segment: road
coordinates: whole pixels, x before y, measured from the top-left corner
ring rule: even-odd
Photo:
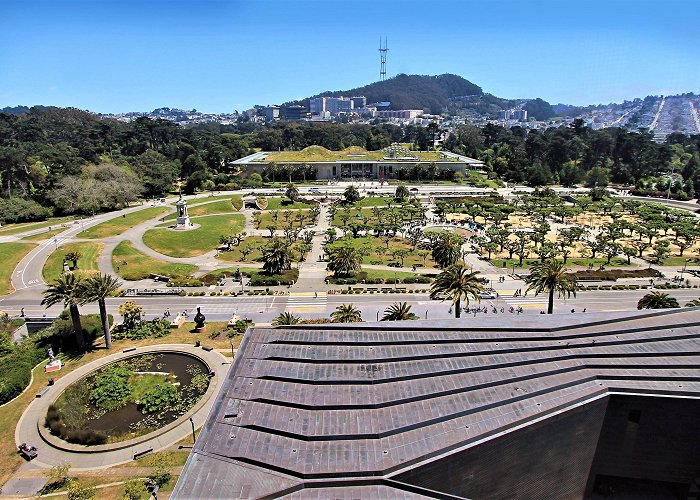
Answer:
[[[385,308],[396,302],[406,302],[412,306],[412,311],[423,319],[445,319],[451,317],[450,304],[432,300],[425,294],[377,294],[327,295],[320,293],[316,298],[313,292],[293,294],[289,296],[189,297],[139,297],[132,299],[143,307],[147,318],[161,316],[168,309],[173,313],[185,311],[192,317],[199,306],[208,321],[228,321],[234,313],[258,323],[269,323],[281,312],[288,311],[305,318],[327,317],[338,305],[352,303],[361,310],[363,319],[371,321],[381,317]],[[576,298],[555,299],[555,313],[570,313],[573,308],[578,314],[585,308],[587,312],[606,312],[635,310],[637,302],[648,290],[622,290],[618,291],[583,291],[578,293]],[[500,315],[500,308],[504,310],[503,314],[509,314],[509,307],[522,307],[524,314],[537,314],[547,307],[545,295],[512,298],[512,290],[502,289],[497,300],[482,300],[479,306],[488,308],[487,316],[493,314],[493,306]],[[26,299],[9,296],[0,301],[0,308],[14,315],[24,306],[27,317],[55,316],[62,310],[60,305],[47,309],[40,305],[40,297]],[[664,290],[677,299],[681,306],[693,299],[700,297],[700,289]],[[107,301],[108,311],[118,317],[117,307],[126,299],[114,298]],[[86,305],[81,308],[82,313],[98,313],[97,305]]]

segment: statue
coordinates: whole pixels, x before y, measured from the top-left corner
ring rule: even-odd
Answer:
[[[52,362],[55,360],[55,356],[53,351],[52,348],[48,348],[47,354],[50,362]]]
[[[180,196],[179,200],[175,204],[177,211],[176,224],[175,229],[190,229],[192,226],[188,213],[186,200],[182,199],[182,194],[180,191]]]
[[[205,327],[205,317],[201,312],[201,308],[197,306],[197,313],[194,318],[195,326],[195,330],[200,331],[204,329]]]

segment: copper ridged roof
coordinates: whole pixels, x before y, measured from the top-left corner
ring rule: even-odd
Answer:
[[[440,494],[392,481],[394,475],[500,434],[611,393],[700,395],[700,310],[688,309],[658,313],[590,314],[377,323],[251,329],[245,336],[222,390],[174,491],[175,498],[258,498],[263,496],[293,498],[389,498],[446,497]]]

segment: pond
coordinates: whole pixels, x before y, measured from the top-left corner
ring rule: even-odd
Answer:
[[[45,423],[52,433],[69,442],[88,445],[122,441],[143,435],[169,424],[189,411],[205,393],[209,384],[208,367],[198,359],[190,355],[177,353],[152,353],[134,356],[117,362],[111,363],[70,385],[47,412]]]

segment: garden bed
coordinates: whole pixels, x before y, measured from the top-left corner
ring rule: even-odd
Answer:
[[[51,433],[68,442],[85,445],[99,445],[132,439],[168,425],[189,411],[205,393],[209,385],[208,368],[205,363],[191,355],[171,352],[142,354],[109,364],[69,385],[47,412],[45,422]]]
[[[573,274],[577,279],[588,280],[613,281],[624,278],[653,278],[662,277],[663,275],[660,271],[650,268],[645,269],[636,269],[632,270],[626,269],[596,270],[583,270],[574,272]]]

